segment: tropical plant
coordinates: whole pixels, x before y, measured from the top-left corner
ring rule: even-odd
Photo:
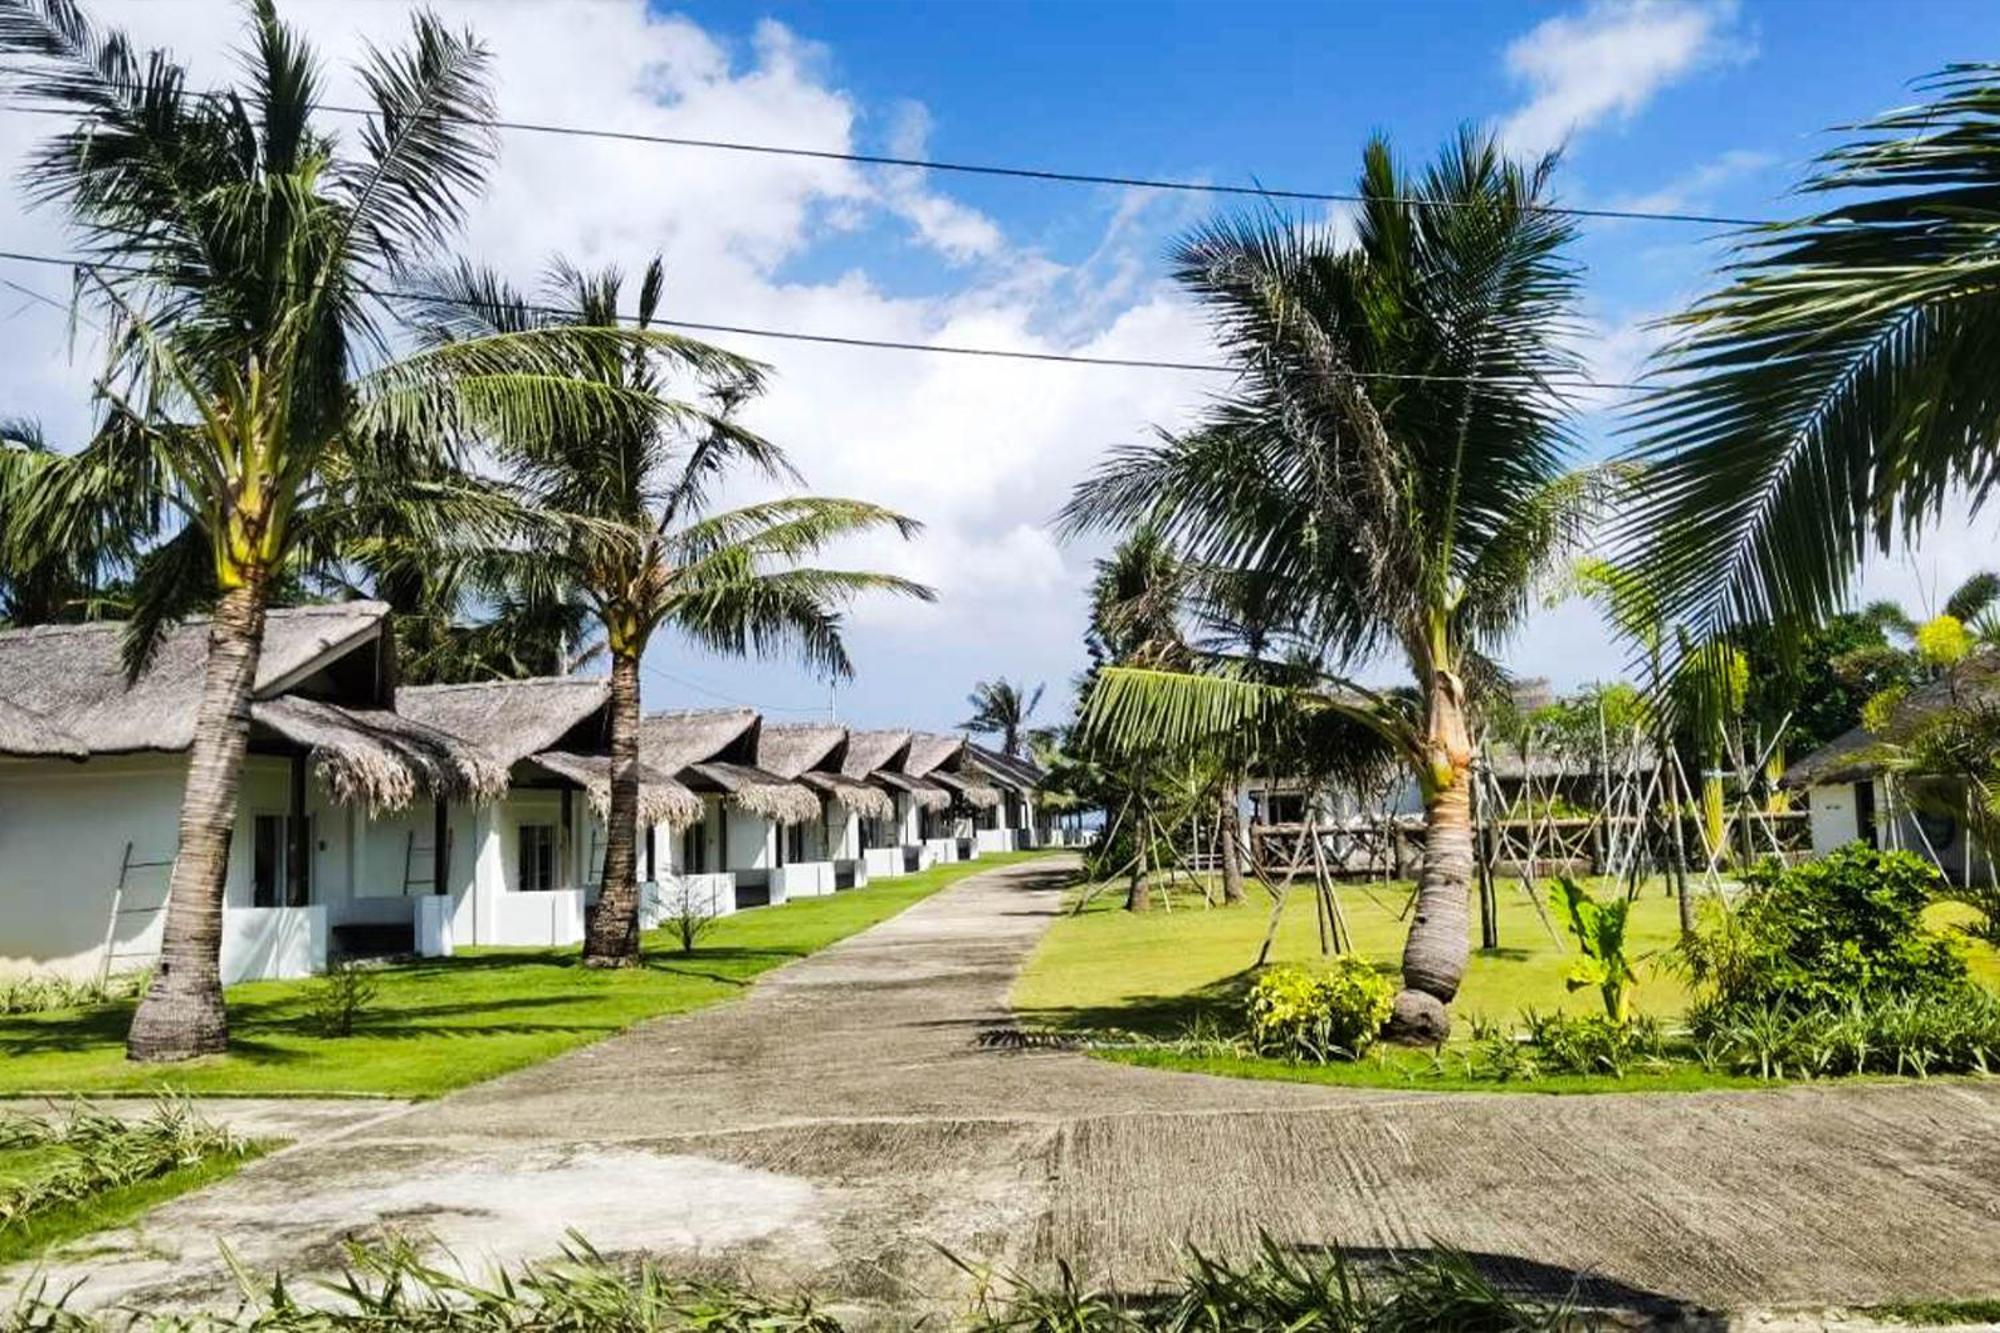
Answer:
[[[47,442],[37,422],[23,420],[0,423],[0,626],[13,627],[93,619],[118,614],[124,607],[118,586],[161,521],[156,498],[120,488],[93,496],[99,503],[58,515],[45,501],[68,486],[79,464]]]
[[[379,980],[370,968],[348,957],[329,961],[325,969],[307,984],[304,1000],[310,1019],[320,1035],[331,1038],[345,1038],[353,1035],[356,1025],[380,994]]]
[[[1560,876],[1550,888],[1550,902],[1578,947],[1579,956],[1565,972],[1565,985],[1571,991],[1593,986],[1599,990],[1609,1022],[1622,1025],[1630,1018],[1630,999],[1639,979],[1625,945],[1630,901],[1622,897],[1600,902],[1580,883],[1568,876]]]
[[[1842,609],[1865,551],[1916,535],[1961,488],[1976,504],[2000,481],[1994,396],[1985,367],[2000,317],[2000,66],[1954,64],[1921,85],[1927,100],[1847,128],[1848,140],[1823,155],[1801,189],[1839,200],[1800,221],[1752,230],[1742,238],[1725,286],[1666,323],[1675,337],[1657,360],[1662,385],[1634,407],[1632,456],[1647,468],[1647,483],[1623,533],[1639,547],[1638,570],[1670,621],[1688,623],[1699,642],[1728,626],[1772,622],[1795,632]]]
[[[49,542],[93,517],[114,490],[159,505],[168,523],[132,588],[134,669],[166,616],[180,613],[190,586],[214,590],[205,672],[183,793],[159,965],[132,1022],[127,1051],[136,1060],[180,1059],[225,1049],[228,1029],[220,982],[222,885],[248,731],[248,705],[274,588],[302,566],[330,561],[355,512],[397,505],[416,526],[512,531],[518,518],[492,489],[464,479],[458,466],[476,443],[585,433],[643,414],[648,405],[577,372],[609,356],[647,345],[717,371],[741,363],[712,349],[637,331],[536,329],[395,355],[396,282],[447,243],[492,157],[486,50],[472,37],[418,14],[403,48],[370,50],[357,69],[366,118],[342,141],[315,124],[325,85],[311,49],[265,0],[251,6],[241,84],[211,93],[190,88],[187,70],[164,52],[141,54],[123,34],[101,30],[70,0],[0,0],[0,86],[23,104],[77,117],[32,155],[29,198],[62,209],[79,249],[78,301],[92,310],[108,356],[97,382],[101,423],[47,500]]]
[[[615,267],[588,273],[558,259],[540,299],[530,300],[494,274],[464,264],[429,276],[425,345],[440,352],[516,336],[613,333],[629,321],[647,341],[606,344],[575,371],[640,411],[535,435],[511,434],[502,441],[500,462],[530,506],[573,532],[560,549],[534,549],[531,560],[588,604],[602,628],[610,664],[612,772],[602,879],[586,928],[584,960],[592,966],[627,966],[639,958],[638,852],[640,663],[656,631],[664,624],[709,650],[733,655],[795,653],[814,669],[842,678],[853,670],[840,634],[840,608],[857,594],[879,590],[930,600],[930,589],[888,574],[822,568],[805,563],[833,542],[883,527],[910,538],[921,525],[876,504],[796,494],[727,510],[714,509],[715,488],[734,470],[746,469],[771,482],[799,481],[780,448],[735,422],[734,409],[760,390],[762,369],[659,331],[666,269],[656,256],[641,276],[634,312],[620,312],[624,277]],[[705,405],[675,394],[674,371],[690,371]]]
[[[962,729],[978,734],[999,735],[1001,753],[1016,757],[1024,754],[1028,723],[1043,697],[1045,686],[1039,683],[1030,691],[1004,679],[978,682],[966,700],[973,714],[960,725]]]
[[[1247,573],[1287,589],[1295,638],[1314,649],[1310,686],[1264,684],[1223,663],[1202,674],[1116,667],[1102,671],[1087,702],[1086,730],[1163,743],[1247,737],[1301,713],[1336,713],[1392,750],[1416,777],[1427,812],[1426,848],[1393,1028],[1414,1041],[1440,1038],[1469,955],[1467,889],[1472,867],[1469,705],[1499,675],[1488,656],[1526,616],[1536,584],[1582,540],[1618,473],[1568,470],[1574,445],[1559,384],[1578,370],[1569,335],[1576,273],[1563,255],[1572,228],[1546,205],[1552,158],[1525,167],[1506,160],[1491,140],[1466,130],[1423,175],[1404,175],[1381,140],[1367,145],[1352,247],[1331,229],[1268,218],[1209,224],[1177,248],[1176,276],[1207,308],[1241,378],[1193,431],[1117,450],[1076,492],[1061,516],[1066,532],[1149,525],[1202,570]],[[1344,675],[1387,649],[1399,654],[1419,695],[1413,705]]]
[[[1390,1012],[1394,992],[1391,984],[1365,959],[1345,954],[1317,971],[1289,965],[1268,968],[1251,988],[1245,1004],[1249,1041],[1260,1054],[1318,1063],[1357,1059],[1373,1044]]]

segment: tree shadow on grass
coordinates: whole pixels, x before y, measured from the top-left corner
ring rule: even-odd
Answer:
[[[1488,1284],[1511,1299],[1541,1304],[1636,1314],[1689,1331],[1727,1328],[1728,1324],[1712,1312],[1684,1300],[1601,1273],[1571,1268],[1518,1255],[1437,1247],[1396,1249],[1292,1243],[1279,1246],[1286,1252],[1330,1263],[1337,1252],[1364,1274],[1404,1267],[1463,1262]]]
[[[1193,1022],[1206,1018],[1231,1027],[1240,1024],[1245,998],[1257,974],[1248,968],[1187,992],[1164,995],[1137,995],[1110,1004],[1022,1006],[1016,1008],[1016,1017],[1023,1026],[1075,1031],[1112,1030],[1135,1032],[1158,1037],[1180,1036]]]

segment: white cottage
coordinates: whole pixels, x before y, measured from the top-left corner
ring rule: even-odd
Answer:
[[[92,975],[147,966],[158,953],[168,874],[178,843],[178,815],[206,658],[206,622],[195,620],[167,629],[143,673],[129,678],[121,657],[124,626],[106,623],[0,632],[0,676],[8,695],[0,716],[0,970]],[[505,767],[477,746],[392,712],[396,662],[384,604],[354,602],[270,612],[251,708],[251,730],[225,887],[223,970],[225,982],[306,975],[323,965],[334,931],[377,920],[376,899],[393,892],[407,924],[409,881],[424,871],[407,856],[370,857],[371,815],[485,798],[505,789]]]
[[[968,743],[964,737],[916,732],[904,759],[902,773],[944,791],[947,800],[925,811],[922,822],[923,845],[933,849],[937,860],[949,862],[975,859],[982,850],[976,836],[979,819],[1001,805],[1000,791],[970,761]]]
[[[781,904],[791,898],[834,892],[831,876],[822,877],[819,865],[804,858],[805,826],[822,819],[821,799],[811,788],[762,769],[757,763],[762,719],[751,709],[665,712],[647,715],[641,723],[641,762],[689,790],[703,803],[703,814],[670,839],[667,866],[675,874],[726,874],[732,876],[734,908]]]
[[[766,725],[759,730],[758,767],[806,787],[815,793],[823,806],[820,820],[798,826],[791,849],[796,864],[815,864],[834,890],[863,887],[869,880],[869,866],[864,854],[864,829],[894,815],[893,803],[886,793],[843,772],[850,741],[848,729],[832,724]]]
[[[1812,850],[1818,855],[1858,840],[1872,846],[1910,850],[1931,859],[1953,884],[1995,884],[1998,849],[1983,847],[1964,818],[1967,795],[1962,779],[1901,773],[1892,778],[1883,765],[1883,739],[1858,726],[1788,767],[1781,785],[1806,794]],[[1949,679],[1934,680],[1913,690],[1896,708],[1889,724],[1891,734],[1954,702],[1990,707],[2000,703],[2000,654],[1985,652],[1961,665]]]
[[[1047,845],[1053,825],[1036,807],[1036,793],[1043,776],[1041,768],[1028,758],[1012,756],[968,742],[966,753],[970,768],[985,775],[1001,793],[1000,805],[979,812],[975,840],[982,850],[1013,851]]]

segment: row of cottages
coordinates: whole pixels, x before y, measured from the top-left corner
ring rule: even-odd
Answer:
[[[251,709],[251,733],[225,890],[224,980],[309,975],[331,955],[446,954],[474,945],[565,945],[579,942],[601,870],[609,795],[609,691],[604,679],[565,678],[399,688],[386,606],[357,602],[271,612]],[[713,915],[845,890],[947,861],[1049,841],[1032,799],[1040,771],[947,736],[822,725],[765,726],[753,710],[650,714],[641,724],[641,908],[648,927],[679,911]],[[82,976],[144,966],[157,952],[205,654],[206,625],[192,622],[169,630],[138,677],[126,674],[122,625],[58,626],[0,633],[0,974],[44,970]]]

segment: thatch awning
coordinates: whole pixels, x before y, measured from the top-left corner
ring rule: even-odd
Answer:
[[[787,825],[807,822],[821,817],[822,807],[820,797],[807,787],[749,765],[719,761],[691,764],[683,771],[693,782],[709,784],[724,795],[728,803],[749,813]]]
[[[397,712],[481,745],[510,766],[536,753],[556,749],[570,732],[608,710],[609,684],[604,678],[545,677],[401,688],[396,693]]]
[[[119,622],[44,626],[0,632],[0,675],[8,705],[41,719],[35,727],[20,724],[0,730],[0,752],[25,756],[74,757],[79,750],[92,754],[183,751],[191,746],[207,661],[207,621],[193,618],[166,629],[138,680],[129,680],[121,653],[126,626]],[[253,694],[258,699],[272,699],[358,649],[377,650],[388,608],[381,602],[358,601],[273,610],[268,614]]]
[[[972,774],[939,769],[930,773],[926,780],[937,784],[955,795],[966,804],[977,809],[992,809],[1001,803],[1001,792],[995,787],[981,782]]]
[[[800,775],[800,782],[838,801],[856,816],[866,819],[888,820],[894,818],[894,802],[886,792],[841,774],[818,771],[809,771]]]
[[[402,810],[421,796],[444,800],[487,801],[504,793],[508,786],[508,768],[481,747],[391,711],[350,709],[294,695],[252,703],[252,725],[306,750],[318,776],[335,800],[343,804],[364,803],[372,810]]]
[[[88,750],[79,739],[39,712],[0,699],[0,754],[48,756],[81,759],[88,757]]]
[[[643,824],[662,825],[677,831],[700,822],[705,808],[699,796],[685,785],[642,763],[640,769],[638,820]],[[610,756],[584,755],[561,751],[544,751],[528,756],[528,761],[583,788],[600,819],[608,816],[610,801]]]
[[[869,774],[869,781],[892,791],[907,794],[915,807],[921,810],[936,810],[944,808],[950,804],[952,793],[926,779],[887,769]]]

